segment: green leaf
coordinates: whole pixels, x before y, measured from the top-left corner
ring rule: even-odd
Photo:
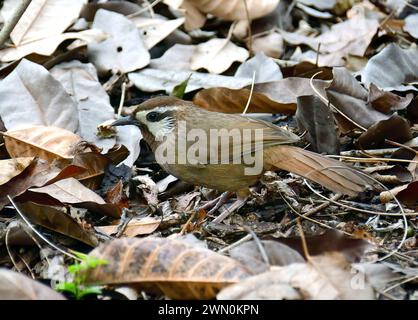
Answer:
[[[87,295],[92,294],[98,295],[102,293],[102,288],[99,286],[90,286],[80,289],[78,294],[77,299],[80,299]]]
[[[171,95],[172,96],[182,99],[184,95],[189,81],[192,75],[191,73],[185,80],[173,88]]]
[[[54,289],[57,291],[62,292],[68,292],[75,296],[77,296],[77,290],[78,292],[77,286],[75,283],[71,282],[63,282],[58,284],[57,284]]]

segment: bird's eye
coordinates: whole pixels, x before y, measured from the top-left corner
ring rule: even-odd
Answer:
[[[150,122],[154,122],[158,121],[159,117],[159,113],[157,112],[151,112],[147,114],[146,119]]]

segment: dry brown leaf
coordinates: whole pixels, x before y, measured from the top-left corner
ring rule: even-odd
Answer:
[[[292,299],[329,300],[340,299],[369,300],[375,299],[374,292],[370,284],[365,281],[362,285],[355,283],[355,277],[353,277],[352,268],[342,254],[334,252],[311,258],[310,262],[306,263],[295,263],[282,267],[273,267],[271,271],[245,279],[239,283],[223,289],[216,297],[221,300],[236,299]]]
[[[93,232],[85,230],[77,221],[68,214],[66,212],[63,208],[44,205],[42,205],[32,202],[26,202],[24,203],[19,203],[18,207],[31,222],[75,239],[94,247],[98,245],[98,240]]]
[[[6,269],[0,269],[0,300],[66,300],[63,296],[45,285],[44,285],[37,281],[33,280],[26,276],[20,273],[11,271]]]
[[[0,186],[0,209],[9,202],[7,196],[13,198],[21,194],[31,187],[39,187],[70,177],[76,176],[83,172],[86,169],[72,165],[71,165],[61,169],[54,165],[52,165],[46,161],[41,159],[35,158],[30,165],[17,176],[13,178],[6,183]]]
[[[4,184],[10,180],[14,177],[18,175],[30,165],[34,158],[32,157],[23,157],[19,158],[3,160],[0,160],[0,185]]]
[[[185,0],[191,4],[192,4],[202,12],[207,14],[211,14],[219,18],[230,21],[235,20],[246,20],[247,16],[244,1],[240,0]],[[246,0],[247,5],[250,19],[254,19],[259,18],[268,14],[274,10],[277,6],[280,0]]]
[[[46,160],[63,159],[71,159],[74,155],[74,147],[82,140],[79,136],[67,130],[58,127],[34,126],[30,126],[21,129],[8,131],[3,134],[5,142],[6,148],[11,157],[15,158],[20,157],[30,157],[36,156]]]
[[[75,155],[72,164],[86,169],[86,171],[76,177],[83,185],[90,189],[98,189],[102,180],[105,171],[110,162],[110,159],[103,155],[99,153],[95,152],[87,152],[85,153],[79,153]]]
[[[117,239],[100,246],[89,255],[109,261],[107,265],[100,266],[88,272],[87,279],[88,283],[117,284],[130,284],[152,292],[163,294],[172,299],[213,299],[219,289],[247,277],[252,274],[233,259],[223,256],[203,247],[192,245],[184,240],[149,237],[142,239],[134,238]]]
[[[147,235],[153,233],[159,226],[161,222],[161,219],[156,219],[152,217],[146,217],[142,218],[136,218],[131,220],[127,225],[125,229],[121,235],[126,237],[131,238],[135,237],[139,235]],[[96,229],[108,235],[111,235],[117,232],[117,225],[111,225],[109,226],[102,226],[96,227]]]
[[[249,107],[248,112],[256,112],[267,113],[265,112],[277,113],[292,114],[296,111],[297,97],[304,95],[314,95],[315,93],[310,85],[310,79],[291,77],[284,79],[271,82],[256,84],[254,87],[254,92]],[[242,89],[235,90],[219,87],[201,90],[193,97],[193,102],[199,106],[209,110],[228,113],[242,113],[249,98],[250,91],[249,87]],[[324,92],[324,88],[328,86],[327,82],[320,80],[313,80],[314,85],[320,92]]]

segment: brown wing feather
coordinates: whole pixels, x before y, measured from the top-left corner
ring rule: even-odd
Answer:
[[[266,169],[270,170],[274,168],[285,170],[296,174],[318,183],[327,188],[335,192],[346,194],[351,196],[355,196],[360,192],[364,191],[366,187],[374,184],[372,179],[350,167],[340,162],[303,149],[291,146],[279,146],[264,150]]]

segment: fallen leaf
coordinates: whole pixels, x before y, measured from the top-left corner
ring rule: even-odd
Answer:
[[[340,143],[337,134],[334,115],[329,106],[328,106],[319,98],[315,96],[301,96],[297,98],[298,104],[295,117],[300,131],[302,132],[306,130],[307,134],[307,139],[310,143],[313,151],[318,153],[335,154],[340,155]]]
[[[405,109],[411,102],[414,96],[413,94],[408,94],[404,97],[395,94],[389,91],[385,91],[380,89],[372,83],[370,84],[368,102],[375,110],[388,114],[391,111],[395,111]]]
[[[70,32],[56,35],[46,38],[24,44],[14,47],[6,48],[0,51],[0,61],[5,62],[14,61],[27,56],[33,53],[44,56],[50,56],[55,52],[60,44],[67,40],[71,40],[75,39],[81,41],[85,44],[93,42],[99,42],[105,40],[107,37],[105,33],[97,29],[91,29],[78,32]],[[81,47],[81,44],[77,45]]]
[[[9,202],[7,196],[13,198],[21,194],[31,187],[39,187],[70,177],[76,176],[86,169],[72,165],[70,165],[62,169],[41,159],[35,158],[29,166],[18,175],[13,178],[6,183],[0,186],[0,209]]]
[[[153,233],[159,226],[161,222],[161,219],[157,219],[150,217],[146,217],[142,218],[135,218],[130,221],[121,235],[126,237],[131,238],[135,237],[139,235],[147,235]],[[116,233],[117,229],[117,225],[112,225],[110,226],[102,226],[96,227],[96,229],[110,236],[115,233]]]
[[[116,205],[108,204],[96,193],[86,187],[74,178],[66,178],[47,185],[43,187],[31,188],[29,191],[48,195],[62,203],[72,204],[76,207],[83,207],[99,213],[114,217],[120,217],[121,211]]]
[[[407,120],[394,113],[389,119],[382,120],[368,128],[368,130],[361,135],[358,140],[358,143],[361,148],[368,149],[372,149],[381,147],[385,145],[385,141],[386,139],[401,143],[411,140],[413,138],[411,129]]]
[[[31,126],[16,130],[10,130],[2,134],[5,141],[6,148],[11,157],[15,158],[22,157],[34,157],[36,156],[46,160],[63,159],[72,159],[74,155],[75,147],[81,140],[79,136],[67,130],[55,127],[34,126]]]
[[[163,294],[172,299],[213,299],[218,290],[229,284],[237,282],[251,274],[248,270],[232,259],[200,246],[192,245],[184,240],[149,237],[144,239],[133,238],[117,239],[100,246],[89,254],[94,257],[107,260],[108,264],[89,270],[87,276],[87,283],[114,284],[127,284],[135,286],[147,291]]]
[[[0,269],[0,300],[65,300],[64,296],[58,293],[47,286],[26,276],[20,273],[11,271],[6,269]]]
[[[206,42],[196,45],[196,48],[191,59],[191,70],[197,70],[201,68],[208,70],[211,73],[219,74],[225,71],[236,61],[243,62],[249,57],[249,52],[245,49],[237,46],[228,39],[220,39],[212,39]]]
[[[234,76],[236,77],[253,79],[254,75],[254,83],[257,84],[276,81],[283,79],[283,76],[281,71],[277,64],[272,59],[268,57],[263,53],[256,53],[255,56],[240,65],[237,70]]]
[[[86,1],[87,0],[33,0],[25,11],[10,35],[11,40],[12,40],[16,46],[45,38],[46,38],[60,34],[66,30],[78,17],[81,10]]]
[[[86,230],[69,215],[62,208],[37,204],[33,202],[26,202],[24,203],[19,203],[17,206],[29,220],[33,223],[80,241],[93,247],[97,246],[99,242],[93,232]]]
[[[312,6],[318,9],[323,10],[329,10],[333,9],[336,5],[338,1],[336,0],[297,0],[298,3],[301,3],[308,6]]]
[[[416,39],[418,39],[418,14],[412,14],[405,18],[405,24],[403,28],[403,29]]]
[[[145,67],[150,61],[150,55],[141,37],[140,31],[136,28],[135,24],[125,17],[120,14],[102,9],[99,9],[96,14],[91,28],[98,28],[111,36],[106,40],[98,43],[92,43],[88,44],[88,51],[90,60],[96,67],[99,73],[102,74],[112,71],[114,72],[118,71],[125,73]]]
[[[397,91],[407,91],[412,90],[416,91],[418,89],[412,85],[418,83],[418,66],[416,62],[418,58],[418,49],[416,46],[412,46],[408,49],[402,49],[397,44],[391,43],[380,52],[372,57],[368,62],[366,66],[361,73],[362,78],[362,82],[368,86],[372,83],[381,89],[388,91],[396,90]]]
[[[247,19],[247,13],[244,2],[240,0],[186,0],[195,6],[200,11],[207,14],[211,14],[221,19],[233,21],[234,20],[243,20]],[[268,14],[274,10],[277,6],[280,0],[246,0],[246,4],[247,6],[250,19],[254,19],[259,18]]]
[[[268,34],[260,36],[254,36],[252,39],[252,48],[253,52],[257,53],[261,52],[270,57],[275,58],[280,58],[284,52],[284,44],[283,37],[277,32],[272,32]]]
[[[3,160],[0,160],[0,185],[4,184],[10,180],[11,179],[18,175],[30,165],[34,158],[32,157],[21,157],[19,158]]]
[[[8,130],[16,129],[23,126],[34,125],[53,126],[63,128],[75,133],[78,127],[77,105],[68,94],[57,80],[51,76],[45,68],[24,58],[15,69],[4,79],[0,82],[0,99],[2,102],[0,106],[0,116]],[[19,97],[18,104],[15,98]]]
[[[99,188],[105,172],[111,160],[107,157],[99,153],[95,152],[86,152],[82,153],[75,154],[72,164],[86,169],[87,170],[76,177],[83,185],[90,189],[94,190]]]
[[[366,282],[359,286],[354,283],[350,265],[344,257],[340,253],[335,252],[313,257],[312,256],[309,263],[294,263],[286,266],[278,267],[274,267],[271,271],[245,279],[239,283],[223,289],[217,296],[218,300],[241,299],[264,299],[297,300],[301,299],[320,300],[333,300],[338,299],[347,300],[372,300],[376,298],[372,286]]]
[[[170,20],[161,19],[155,18],[149,18],[138,16],[130,19],[140,30],[143,40],[148,50],[152,48],[168,36],[175,30],[179,28],[184,22],[186,18],[181,18]]]

